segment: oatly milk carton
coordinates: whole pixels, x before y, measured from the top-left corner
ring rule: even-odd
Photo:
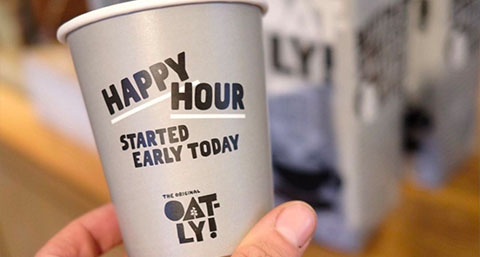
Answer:
[[[86,13],[62,25],[58,32],[59,41],[68,42],[98,149],[126,248],[130,257],[184,256],[217,257],[230,255],[253,225],[273,207],[273,195],[265,84],[264,60],[262,42],[262,17],[268,7],[262,0],[175,0],[171,1],[139,0],[109,6]]]
[[[395,184],[397,176],[401,171],[400,132],[402,103],[400,93],[403,81],[402,73],[405,66],[405,49],[406,7],[404,1],[386,0],[381,1],[343,0],[309,0],[283,1],[271,0],[269,12],[264,19],[264,38],[266,53],[267,86],[270,117],[273,162],[277,202],[293,199],[300,199],[308,202],[316,209],[318,216],[318,225],[315,237],[317,241],[334,247],[350,250],[359,248],[371,230],[375,228],[394,201],[396,193]]]
[[[475,136],[474,130],[475,124],[478,85],[480,22],[480,0],[411,0],[408,7],[408,33],[409,37],[408,50],[408,65],[406,89],[410,105],[406,118],[406,145],[409,150],[416,151],[415,166],[415,177],[421,184],[434,187],[442,185],[451,172],[459,164],[472,153]]]

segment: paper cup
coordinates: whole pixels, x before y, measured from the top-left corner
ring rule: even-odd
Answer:
[[[272,208],[273,198],[270,151],[267,124],[264,65],[262,42],[262,14],[267,10],[264,1],[249,0],[195,1],[191,0],[151,1],[140,0],[111,6],[82,15],[63,25],[58,32],[58,38],[69,45],[113,202],[115,206],[127,252],[130,257],[221,256],[230,255],[251,227]]]

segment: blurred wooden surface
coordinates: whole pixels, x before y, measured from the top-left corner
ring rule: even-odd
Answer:
[[[435,190],[420,189],[411,183],[406,183],[402,188],[402,197],[399,205],[386,219],[382,226],[378,229],[370,242],[362,252],[355,254],[344,254],[326,249],[316,245],[310,247],[305,257],[333,257],[354,256],[389,257],[422,257],[426,256],[439,257],[476,257],[480,256],[479,221],[480,210],[479,187],[479,156],[477,155],[465,163],[445,187]]]
[[[30,105],[23,97],[0,84],[0,257],[31,257],[50,237],[76,217],[108,201],[109,196],[99,159],[95,154],[73,144],[68,140],[38,122]],[[107,256],[116,257],[121,256],[122,248],[117,248]]]
[[[76,216],[109,200],[108,193],[98,157],[94,154],[73,144],[67,139],[53,132],[47,127],[38,122],[30,105],[23,97],[0,84],[0,210],[0,256],[29,256],[59,229]],[[479,256],[479,218],[480,214],[479,183],[479,154],[475,155],[467,161],[445,187],[437,190],[425,190],[407,182],[402,188],[402,197],[398,207],[390,215],[376,232],[371,241],[361,253],[349,254],[333,251],[314,244],[307,251],[305,257],[338,256],[367,256],[408,257],[433,256],[437,257],[458,256]],[[13,252],[9,248],[13,244],[20,244],[14,238],[25,238],[20,247]],[[26,220],[19,228],[15,222]],[[14,231],[14,235],[5,233],[5,231]],[[110,256],[119,256],[119,250]]]
[[[56,178],[84,193],[87,197],[99,202],[106,202],[109,198],[99,159],[95,153],[90,152],[79,146],[72,144],[70,140],[54,132],[44,125],[37,121],[33,109],[25,98],[13,91],[0,86],[0,144],[7,146],[45,170],[49,176]]]

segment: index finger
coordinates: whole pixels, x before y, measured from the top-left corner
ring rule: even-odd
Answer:
[[[89,212],[73,221],[60,231],[41,248],[35,257],[94,257],[99,256],[122,242],[122,239],[113,205],[110,203]]]

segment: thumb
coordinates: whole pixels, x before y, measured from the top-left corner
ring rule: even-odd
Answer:
[[[262,256],[281,257],[301,257],[310,241],[316,225],[316,215],[314,211],[310,206],[303,202],[296,201],[283,204],[279,206],[270,212],[258,222],[242,241],[234,253],[232,257],[258,257]]]

